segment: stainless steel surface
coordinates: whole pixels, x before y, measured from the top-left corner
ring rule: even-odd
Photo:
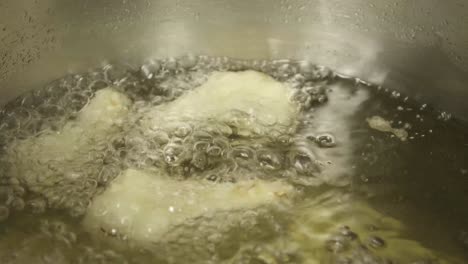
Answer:
[[[265,0],[124,0],[120,1],[106,0],[0,0],[0,104],[26,90],[40,86],[71,71],[80,71],[108,60],[120,60],[139,61],[149,57],[163,57],[183,55],[187,53],[226,56],[250,59],[265,58],[283,58],[306,59],[332,68],[343,74],[352,75],[390,88],[404,91],[452,112],[468,120],[468,54],[468,1],[462,0],[291,0],[287,1]]]

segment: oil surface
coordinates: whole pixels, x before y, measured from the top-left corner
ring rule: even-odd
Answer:
[[[112,64],[81,74],[70,75],[20,97],[6,105],[0,112],[0,263],[420,263],[463,263],[467,261],[468,239],[468,126],[444,113],[392,91],[370,85],[357,79],[340,76],[327,69],[302,61],[246,61],[223,58],[185,56],[177,59],[154,60],[141,65]],[[265,180],[281,179],[294,187],[298,194],[289,205],[279,208],[273,205],[255,209],[220,212],[171,229],[155,244],[143,247],[117,234],[118,230],[88,231],[81,223],[92,200],[108,188],[112,181],[127,169],[149,170],[158,169],[181,181],[188,179],[217,183],[232,182],[259,178]],[[153,109],[170,104],[203,84],[214,71],[242,71],[246,70],[261,71],[291,88],[290,101],[297,104],[299,113],[294,121],[294,129],[278,130],[275,124],[262,124],[263,133],[246,137],[237,125],[247,114],[235,111],[223,122],[188,120],[151,130],[141,124]],[[35,138],[60,135],[67,123],[74,122],[99,91],[108,87],[123,94],[131,100],[128,115],[113,133],[105,134],[86,149],[86,154],[72,161],[54,160],[41,163],[48,151],[32,152],[27,161],[32,164],[20,164],[18,146],[34,147]]]

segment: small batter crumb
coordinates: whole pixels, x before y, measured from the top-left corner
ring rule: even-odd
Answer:
[[[402,141],[406,141],[408,137],[408,132],[404,129],[400,129],[394,128],[392,127],[390,122],[379,116],[375,116],[371,117],[366,119],[366,120],[371,128],[382,132],[388,132],[393,134],[397,137]]]

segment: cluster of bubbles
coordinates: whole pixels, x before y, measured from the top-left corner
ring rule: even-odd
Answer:
[[[157,129],[148,129],[143,125],[138,125],[145,113],[155,106],[154,101],[147,98],[136,102],[134,106],[140,114],[134,115],[127,134],[114,145],[114,160],[120,160],[127,167],[147,168],[154,166],[165,169],[172,175],[203,178],[212,181],[237,181],[241,175],[248,177],[254,172],[265,171],[269,178],[274,176],[296,180],[302,176],[310,177],[310,184],[316,184],[321,167],[313,152],[313,147],[333,147],[335,143],[334,136],[322,135],[312,138],[293,131],[281,132],[273,126],[267,127],[269,136],[245,137],[239,135],[235,122],[224,123],[207,120],[183,120],[168,127]],[[335,77],[326,69],[303,62],[279,61],[250,61],[232,60],[225,58],[210,58],[202,56],[196,59],[189,57],[166,61],[167,66],[161,62],[152,62],[141,67],[143,74],[150,80],[159,77],[158,72],[173,71],[177,73],[174,77],[161,83],[160,87],[179,89],[175,94],[179,95],[203,83],[211,71],[237,71],[251,69],[263,72],[287,84],[294,89],[293,98],[303,110],[303,115],[314,106],[319,106],[327,101],[327,85]],[[232,120],[245,118],[246,113],[240,112],[232,114]]]
[[[332,133],[310,134],[309,124],[314,108],[326,104],[329,85],[341,79],[328,69],[303,61],[280,60],[276,61],[258,60],[237,60],[223,57],[185,56],[175,59],[150,60],[141,65],[112,64],[81,74],[73,74],[19,97],[0,110],[0,222],[7,220],[13,212],[27,211],[28,213],[41,214],[50,209],[64,209],[73,217],[83,216],[93,196],[106,188],[111,181],[127,168],[163,170],[174,177],[197,178],[214,182],[234,182],[240,179],[257,177],[285,179],[294,184],[311,186],[321,184],[320,173],[324,165],[314,154],[316,148],[336,148],[336,140]],[[212,71],[238,71],[253,70],[262,72],[291,87],[294,92],[292,98],[301,108],[296,131],[276,132],[272,125],[269,135],[250,137],[240,136],[232,124],[207,120],[201,122],[183,121],[165,129],[148,130],[141,126],[142,119],[149,110],[172,101],[189,91],[203,84]],[[97,91],[110,86],[132,100],[130,112],[119,133],[110,135],[104,140],[95,144],[85,163],[75,167],[68,173],[59,176],[61,180],[54,185],[41,188],[29,186],[9,173],[10,163],[5,154],[11,143],[39,136],[44,133],[59,132],[66,123],[76,119],[80,111],[93,97]],[[268,210],[260,208],[235,214],[221,213],[195,222],[176,227],[162,239],[165,243],[153,245],[158,251],[162,263],[172,263],[164,256],[172,256],[175,260],[186,257],[211,259],[215,262],[230,258],[235,263],[301,263],[300,256],[293,251],[272,249],[262,245],[262,241],[268,241],[284,233],[281,217],[275,216]],[[378,237],[370,237],[364,242],[359,242],[358,235],[344,226],[324,244],[324,248],[337,255],[335,263],[392,263],[371,254],[369,248],[377,250],[386,246],[385,241]],[[67,248],[79,248],[81,253],[77,259],[76,263],[127,263],[124,257],[111,250],[97,250],[93,247],[77,245],[77,235],[60,222],[46,222],[41,223],[40,228],[43,235]],[[338,253],[346,252],[350,247],[354,248],[352,256],[344,258]],[[107,235],[115,235],[112,230],[104,230]],[[220,222],[233,224],[222,226]],[[250,246],[251,240],[259,240]],[[205,238],[204,234],[214,234]],[[200,232],[193,233],[194,228]]]
[[[320,135],[316,138],[305,137],[295,137],[289,134],[280,134],[273,136],[264,136],[253,139],[239,137],[233,132],[233,128],[225,124],[205,122],[200,124],[182,123],[172,129],[166,130],[134,130],[117,143],[115,151],[122,158],[127,167],[147,168],[155,166],[164,169],[173,176],[195,177],[217,182],[234,182],[240,179],[241,175],[248,177],[256,173],[256,177],[263,177],[257,173],[263,171],[270,178],[274,176],[293,179],[302,176],[317,180],[322,165],[317,160],[312,149],[316,146],[329,147],[333,145],[333,137],[325,135]]]
[[[263,177],[278,177],[287,178],[302,184],[316,184],[321,165],[314,155],[313,147],[334,147],[334,137],[325,135],[321,136],[300,135],[292,131],[253,138],[244,138],[237,135],[235,126],[218,122],[182,122],[170,129],[153,131],[144,130],[138,125],[147,110],[172,101],[187,92],[203,84],[212,71],[232,71],[255,70],[265,73],[293,88],[292,100],[296,101],[304,113],[327,101],[327,84],[336,77],[329,70],[306,62],[284,60],[278,61],[259,61],[237,60],[222,57],[187,56],[175,59],[150,60],[141,65],[109,64],[82,74],[72,74],[51,83],[45,87],[25,94],[10,102],[0,110],[0,221],[5,221],[15,212],[42,214],[49,209],[65,209],[68,214],[74,217],[83,216],[93,196],[106,188],[110,181],[127,168],[163,169],[173,176],[194,177],[216,182],[236,181],[243,177],[257,177],[259,171],[264,171]],[[47,134],[59,133],[64,125],[75,120],[81,111],[98,91],[109,86],[125,95],[133,101],[130,112],[121,132],[95,144],[83,163],[63,168],[60,162],[51,162],[47,167],[54,170],[54,177],[60,177],[52,186],[38,184],[31,186],[10,174],[11,160],[5,155],[12,144]],[[77,237],[65,231],[61,223],[44,223],[40,225],[44,232],[65,245],[72,245]],[[242,226],[247,226],[248,219],[254,222],[254,217],[243,217]],[[82,255],[90,257],[97,254],[91,253]],[[243,113],[238,113],[241,119]]]
[[[342,226],[325,242],[325,247],[333,256],[336,260],[336,263],[353,263],[354,260],[358,263],[362,263],[383,264],[392,263],[392,260],[387,258],[382,258],[373,252],[377,251],[386,247],[386,242],[381,237],[372,235],[362,239],[358,234],[354,232],[347,226]]]
[[[206,56],[187,56],[176,59],[151,60],[140,66],[117,64],[110,64],[87,73],[67,76],[50,84],[45,88],[36,90],[24,95],[9,103],[0,113],[0,145],[4,152],[11,143],[49,133],[59,132],[66,122],[73,121],[79,115],[79,111],[92,99],[96,91],[110,86],[133,100],[132,109],[120,133],[95,144],[84,163],[68,168],[59,168],[62,163],[50,164],[55,170],[65,175],[52,175],[61,178],[53,187],[37,185],[33,188],[21,184],[19,180],[11,177],[8,172],[9,161],[0,153],[2,187],[0,191],[1,197],[6,196],[0,207],[0,217],[6,219],[10,211],[28,208],[37,213],[44,212],[46,207],[69,210],[73,216],[83,215],[93,196],[102,189],[123,170],[130,167],[143,168],[157,167],[166,169],[170,174],[188,177],[198,177],[213,181],[236,181],[236,175],[245,175],[259,170],[268,172],[269,178],[274,176],[296,179],[302,183],[308,183],[299,176],[308,176],[312,185],[316,184],[321,165],[313,153],[313,146],[333,147],[333,136],[320,136],[316,138],[295,135],[293,131],[268,137],[249,139],[236,136],[236,127],[229,124],[210,122],[183,122],[169,130],[150,131],[140,128],[138,124],[145,112],[155,107],[174,100],[186,92],[203,84],[212,71],[240,71],[250,69],[263,72],[287,84],[294,89],[293,99],[306,111],[327,101],[327,84],[335,77],[329,70],[305,62],[285,61],[248,61]],[[244,113],[238,113],[240,119]]]

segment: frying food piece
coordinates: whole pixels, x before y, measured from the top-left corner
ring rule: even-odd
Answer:
[[[153,129],[163,129],[182,122],[190,122],[195,124],[200,121],[204,122],[208,120],[226,124],[234,128],[236,134],[242,136],[269,135],[274,131],[284,133],[294,127],[296,117],[298,113],[298,106],[288,98],[291,96],[291,89],[284,84],[277,81],[267,75],[253,71],[246,71],[242,72],[214,72],[203,85],[191,91],[169,104],[157,107],[150,112],[147,117],[147,125]]]
[[[211,215],[220,211],[230,211],[254,209],[259,206],[277,203],[290,197],[294,191],[293,187],[280,181],[271,182],[259,180],[242,181],[235,183],[214,183],[209,181],[189,180],[182,181],[173,179],[161,172],[147,172],[130,169],[124,172],[112,182],[111,186],[103,193],[95,198],[87,212],[84,223],[88,228],[96,230],[103,229],[111,233],[117,233],[135,241],[146,242],[157,242],[159,238],[173,227],[202,216]]]
[[[130,101],[126,96],[109,88],[97,91],[95,96],[79,113],[76,120],[68,121],[60,131],[46,131],[39,136],[13,142],[8,149],[8,155],[11,175],[17,177],[28,189],[45,197],[50,206],[58,208],[65,208],[72,205],[73,201],[83,194],[79,186],[89,184],[89,180],[96,181],[95,177],[99,172],[99,150],[104,147],[103,144],[109,144],[107,139],[119,132],[119,127],[128,113]],[[91,167],[95,172],[83,171],[83,164],[95,164]],[[64,193],[62,189],[67,189],[69,193]]]

